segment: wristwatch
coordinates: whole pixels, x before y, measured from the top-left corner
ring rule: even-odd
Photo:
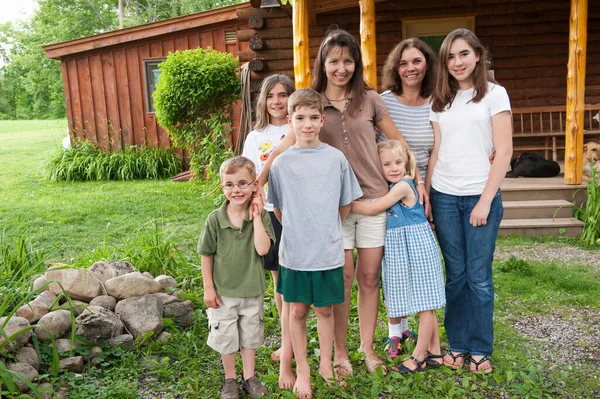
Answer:
[[[417,185],[422,184],[424,185],[426,183],[422,180],[416,182]]]

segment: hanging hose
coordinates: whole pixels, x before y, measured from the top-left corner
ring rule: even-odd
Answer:
[[[241,106],[240,121],[237,138],[233,149],[236,154],[242,153],[242,145],[245,139],[245,138],[252,129],[252,114],[251,93],[250,86],[251,74],[247,63],[241,67],[241,72],[240,76],[242,84]]]

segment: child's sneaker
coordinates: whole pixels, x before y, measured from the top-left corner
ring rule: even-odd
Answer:
[[[221,392],[220,399],[239,399],[238,386],[236,379],[232,378],[230,379],[226,379],[222,388]]]
[[[411,330],[405,330],[402,334],[401,344],[403,345],[409,340],[411,340],[414,344],[415,346],[417,343],[418,337],[416,333]]]
[[[385,351],[389,358],[394,359],[398,357],[399,355],[403,353],[401,338],[396,336],[392,336],[394,337],[388,337],[386,342]]]
[[[249,394],[252,399],[257,399],[265,395],[267,395],[270,393],[268,391],[261,382],[256,376],[253,376],[248,379],[242,382],[242,386],[243,390]]]

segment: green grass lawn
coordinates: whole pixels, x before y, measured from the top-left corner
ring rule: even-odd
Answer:
[[[56,121],[0,121],[0,222],[5,242],[14,241],[19,236],[32,240],[34,247],[44,249],[47,262],[88,265],[96,260],[128,256],[138,268],[146,270],[152,262],[160,262],[174,274],[196,305],[196,322],[185,330],[168,323],[165,329],[174,335],[170,342],[152,342],[131,353],[116,349],[106,350],[106,364],[81,376],[68,373],[56,376],[48,375],[43,378],[55,384],[69,384],[69,398],[217,398],[223,380],[219,357],[205,345],[207,332],[198,262],[194,252],[201,225],[214,206],[214,199],[203,196],[201,183],[174,183],[168,180],[121,182],[56,183],[43,179],[43,164],[59,147],[66,130],[66,120]],[[315,398],[465,398],[510,398],[600,397],[598,362],[584,358],[555,365],[549,363],[534,340],[520,335],[514,324],[521,318],[564,314],[576,315],[580,309],[600,314],[600,271],[578,265],[544,264],[514,260],[494,264],[496,293],[494,373],[484,376],[442,368],[406,377],[365,374],[359,339],[355,290],[350,318],[348,345],[356,374],[345,389],[327,387],[315,371],[313,378]],[[278,346],[274,343],[257,352],[257,371],[271,392],[270,398],[290,398],[292,393],[279,391],[277,387],[278,366],[269,359],[270,352]],[[268,341],[273,342],[278,333],[271,288],[266,297],[265,325]],[[308,348],[313,368],[317,369],[318,347],[315,319],[310,318]],[[382,343],[388,331],[385,313],[381,305],[376,341]],[[514,239],[500,240],[499,245],[513,246],[536,239]],[[441,334],[444,346],[443,312],[439,312]],[[557,241],[557,245],[578,245],[573,241]],[[587,348],[589,353],[599,353],[599,348]],[[411,326],[416,329],[416,321],[411,317]]]

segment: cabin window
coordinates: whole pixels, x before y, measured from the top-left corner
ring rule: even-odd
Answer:
[[[160,72],[158,65],[166,59],[163,58],[161,59],[144,60],[145,82],[146,108],[147,113],[155,113],[155,109],[153,103],[152,94],[154,93]]]
[[[465,28],[475,32],[475,16],[467,16],[465,17],[455,17],[431,19],[411,20],[406,20],[402,21],[402,35],[403,39],[413,37],[417,37],[427,43],[437,54],[446,35],[457,28]]]

